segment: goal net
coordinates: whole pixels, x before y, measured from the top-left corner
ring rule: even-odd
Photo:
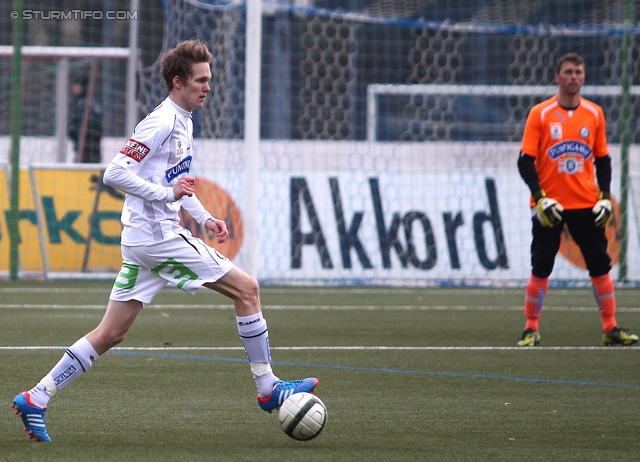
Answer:
[[[261,4],[259,147],[257,157],[247,157],[245,139],[246,103],[256,95],[246,94],[247,66],[254,50],[248,47],[248,12],[257,2],[206,0],[166,0],[161,7],[142,6],[139,10],[139,56],[137,98],[139,119],[168,95],[159,73],[159,55],[184,39],[200,38],[213,51],[211,91],[203,109],[193,112],[196,157],[192,167],[202,189],[197,194],[214,213],[226,220],[233,237],[220,249],[242,267],[249,263],[246,250],[255,245],[257,258],[252,272],[264,283],[519,285],[529,277],[530,215],[527,189],[517,172],[516,161],[529,108],[555,93],[555,61],[566,52],[578,52],[585,58],[587,82],[583,95],[603,107],[614,170],[613,192],[618,214],[607,230],[616,278],[624,262],[623,279],[640,283],[638,216],[626,181],[620,181],[623,168],[638,176],[638,115],[637,62],[624,74],[625,55],[638,56],[637,30],[626,27],[624,2],[530,2],[522,1],[452,2],[384,0],[272,0]],[[108,162],[128,136],[121,99],[125,70],[107,72],[101,63],[96,95],[104,110],[103,161]],[[52,116],[54,87],[49,83],[49,93],[33,91],[24,105],[25,120],[32,124],[29,114],[41,121],[23,129],[23,160],[49,163],[55,131]],[[21,233],[33,232],[20,246],[22,263],[27,261],[26,253],[42,254],[40,246],[54,246],[39,188],[31,194],[41,210],[32,205],[21,212]],[[585,266],[573,242],[565,235],[551,280],[568,285],[587,281]],[[75,274],[118,271],[104,266],[114,251],[119,254],[118,243],[85,244],[72,247],[87,265],[68,270]],[[90,228],[106,239],[117,235],[113,219],[119,199],[103,191],[96,210],[109,212],[102,228],[71,226],[86,242]],[[127,46],[124,21],[105,26],[104,20],[91,46]],[[61,243],[69,238],[63,219],[80,210],[76,223],[89,223],[89,212],[53,196]],[[57,64],[45,61],[40,68],[23,66],[23,81],[51,81]],[[9,120],[0,123],[2,156],[9,152]],[[8,249],[5,217],[1,218],[0,263]],[[257,202],[256,228],[245,226],[251,199]],[[0,87],[0,104],[8,115],[9,87]],[[55,45],[73,41],[58,23]],[[25,165],[26,177],[57,177],[57,173],[39,173]],[[258,166],[256,185],[247,185],[246,170]],[[183,223],[206,238],[186,214]],[[622,92],[626,74],[632,76],[628,92]],[[9,73],[10,60],[2,58],[0,64]],[[247,187],[255,186],[255,199],[247,196]],[[73,159],[65,158],[65,168],[73,170]],[[89,66],[90,62],[72,61],[71,66]],[[0,38],[6,46],[11,39],[3,31]],[[49,251],[49,273],[56,270]],[[130,7],[113,1],[114,9]],[[87,31],[82,19],[76,27]],[[622,143],[627,132],[631,145]],[[40,27],[53,27],[42,19]]]

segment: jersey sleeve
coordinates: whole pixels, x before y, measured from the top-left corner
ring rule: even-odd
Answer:
[[[152,113],[140,122],[136,127],[131,137],[115,156],[112,162],[137,173],[140,168],[148,157],[154,155],[170,135],[173,129],[174,120],[160,117],[156,114]]]
[[[530,112],[525,125],[521,148],[521,152],[532,157],[537,157],[541,138],[541,127],[540,112],[536,106]]]
[[[141,178],[132,171],[112,161],[105,171],[103,178],[104,184],[111,187],[116,188],[126,193],[150,202],[158,202],[163,203],[174,202],[175,198],[173,188],[160,185],[149,182]]]
[[[213,218],[211,214],[206,210],[194,192],[193,196],[183,196],[181,206],[186,210],[187,210],[194,220],[203,226],[208,219]]]
[[[605,120],[604,113],[601,107],[598,107],[598,122],[596,126],[594,145],[593,149],[594,157],[598,157],[598,158],[606,156],[609,154],[608,145],[606,135],[606,125]]]

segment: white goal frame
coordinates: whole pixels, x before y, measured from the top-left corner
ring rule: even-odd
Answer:
[[[370,142],[377,141],[378,109],[377,99],[379,95],[432,95],[437,96],[441,95],[462,96],[545,96],[550,97],[557,93],[557,85],[471,85],[441,84],[369,84],[367,88],[367,133],[366,140]],[[585,85],[581,93],[585,95],[618,96],[622,95],[622,87],[610,85],[598,86],[591,86]],[[640,86],[631,86],[630,93],[634,95],[640,95]]]
[[[137,122],[136,76],[139,65],[138,32],[138,15],[134,14],[129,21],[129,46],[125,48],[117,47],[79,47],[57,46],[22,46],[20,49],[23,59],[54,59],[58,61],[56,72],[56,138],[57,142],[58,162],[65,163],[66,159],[69,74],[69,58],[91,58],[121,60],[127,60],[125,118],[125,136],[129,136]],[[0,46],[0,57],[11,57],[14,53],[14,47],[10,45]],[[136,13],[139,9],[139,0],[130,0],[130,11]]]

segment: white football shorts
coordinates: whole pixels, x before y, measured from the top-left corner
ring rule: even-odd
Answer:
[[[187,229],[179,234],[162,242],[141,246],[121,246],[121,250],[123,261],[122,267],[115,281],[111,292],[110,299],[120,301],[137,300],[147,305],[163,287],[170,283],[193,295],[206,283],[217,281],[234,267],[233,263],[219,252],[191,234]]]

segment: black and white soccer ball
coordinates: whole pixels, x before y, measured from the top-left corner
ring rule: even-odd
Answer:
[[[284,432],[293,439],[304,441],[310,440],[318,436],[325,426],[327,419],[327,411],[325,405],[316,395],[310,393],[302,392],[293,394],[284,401],[279,411],[279,421]]]

